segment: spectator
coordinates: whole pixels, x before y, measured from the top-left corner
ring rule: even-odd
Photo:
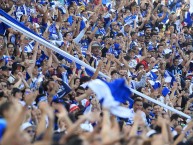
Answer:
[[[42,38],[66,53],[59,53],[53,48],[52,50],[34,40],[4,23],[0,21],[0,141],[1,145],[46,145],[88,144],[95,145],[133,144],[140,145],[151,144],[162,145],[167,144],[172,145],[192,143],[192,121],[161,106],[150,101],[152,99],[165,104],[190,116],[193,114],[192,103],[193,49],[193,34],[191,6],[192,1],[184,1],[170,0],[166,1],[154,0],[141,1],[109,0],[55,0],[51,1],[45,0],[34,1],[28,0],[1,0],[0,5],[0,15],[20,26]],[[110,88],[110,92],[98,83],[93,86],[100,90],[95,92],[90,84],[100,80]],[[152,98],[150,99],[141,98],[131,91],[136,90]],[[70,55],[87,64],[72,62]],[[116,82],[121,80],[122,84]],[[98,97],[104,93],[102,98]],[[133,90],[129,91],[128,87]]]

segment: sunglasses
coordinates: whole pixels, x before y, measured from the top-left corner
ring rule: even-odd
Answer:
[[[32,132],[34,135],[35,131],[35,130],[27,130],[27,133],[31,134]]]

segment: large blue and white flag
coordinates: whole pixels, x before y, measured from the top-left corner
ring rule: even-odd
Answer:
[[[130,109],[120,106],[120,103],[122,103],[126,101],[131,95],[132,94],[130,90],[126,85],[126,83],[124,79],[120,79],[114,80],[115,81],[109,83],[99,79],[97,79],[92,81],[88,84],[88,85],[91,90],[95,93],[99,101],[101,102],[103,107],[109,109],[112,114],[119,117],[124,118],[129,118],[133,115],[130,113]]]

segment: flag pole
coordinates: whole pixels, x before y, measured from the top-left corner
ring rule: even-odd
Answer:
[[[69,54],[55,46],[54,45],[39,37],[38,37],[30,32],[24,29],[19,26],[18,26],[12,22],[8,20],[2,16],[0,16],[0,21],[1,21],[6,24],[13,28],[14,29],[33,39],[41,44],[54,51],[63,56],[64,56],[69,59],[73,61],[91,71],[94,73],[97,70],[84,62]],[[104,74],[100,72],[99,73],[99,74],[101,77],[110,78]]]
[[[192,118],[190,116],[178,110],[173,108],[174,107],[171,107],[165,104],[150,97],[142,93],[130,88],[131,91],[136,94],[154,103],[163,107],[164,108],[165,108],[173,112],[186,118],[188,119]]]
[[[87,64],[71,55],[60,49],[52,44],[41,38],[24,29],[3,17],[4,16],[0,16],[0,21],[1,21],[14,29],[33,39],[41,44],[54,51],[79,64],[89,70],[93,72],[95,72],[96,69]],[[186,118],[190,119],[191,117],[184,113],[175,109],[160,102],[150,97],[135,90],[130,88],[132,92],[148,100],[165,108],[182,116]],[[109,79],[111,79],[110,77],[106,75],[101,72],[99,72],[99,75],[102,77]]]

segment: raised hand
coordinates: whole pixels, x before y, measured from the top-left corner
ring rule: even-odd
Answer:
[[[32,104],[35,100],[37,96],[37,92],[38,94],[37,90],[36,92],[31,93],[28,95],[26,96],[29,96],[24,98],[24,99],[26,103],[28,106]]]
[[[55,109],[59,112],[55,115],[59,118],[62,118],[68,115],[68,113],[64,106],[61,104],[53,103],[52,105],[54,109]]]
[[[100,60],[97,67],[100,67],[98,68],[102,67],[103,63],[103,62],[104,61]]]

